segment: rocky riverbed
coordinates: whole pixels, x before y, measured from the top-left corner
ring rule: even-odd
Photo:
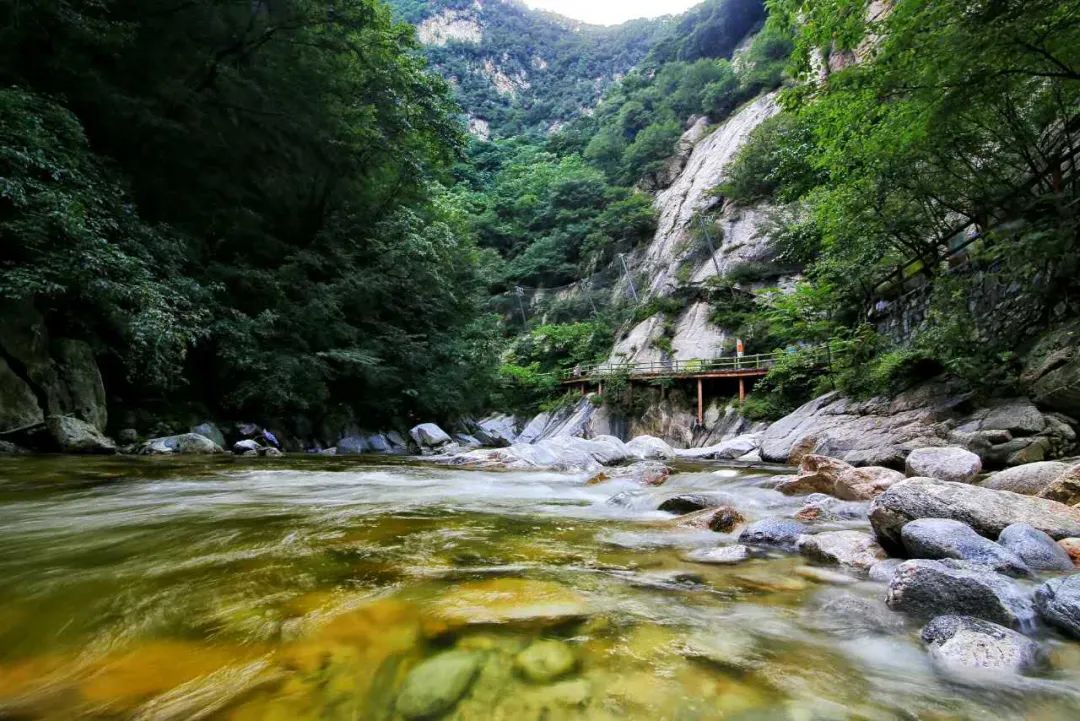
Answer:
[[[214,455],[201,457],[8,458],[0,465],[0,717],[24,719],[321,719],[498,719],[508,721],[579,719],[1067,719],[1080,714],[1080,643],[1073,639],[1078,577],[1066,562],[1076,508],[965,483],[901,478],[870,500],[843,500],[822,492],[784,494],[794,476],[772,469],[725,468],[710,461],[628,459],[599,472],[478,470],[412,461],[290,456],[274,459]],[[957,512],[938,521],[920,520],[946,496]],[[807,462],[806,474],[820,474],[829,463]],[[999,507],[980,493],[1009,501]]]

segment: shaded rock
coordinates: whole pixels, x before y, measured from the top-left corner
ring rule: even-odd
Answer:
[[[204,422],[190,428],[190,432],[204,437],[209,439],[221,448],[226,448],[226,440],[221,430],[213,422]]]
[[[1073,564],[1076,566],[1080,566],[1080,538],[1067,538],[1057,541],[1058,545],[1063,549],[1072,560]]]
[[[806,500],[802,508],[793,515],[797,520],[806,522],[865,519],[870,505],[866,502],[852,501],[843,501],[832,496],[824,494],[812,494]]]
[[[285,455],[284,452],[279,449],[272,447],[267,447],[261,451],[260,455],[267,457],[281,457]]]
[[[998,673],[1023,673],[1034,670],[1044,663],[1044,655],[1038,643],[1010,629],[977,617],[954,615],[945,615],[935,618],[922,629],[921,636],[935,665],[947,671],[988,671]]]
[[[480,669],[482,655],[476,652],[456,650],[442,653],[420,664],[406,676],[396,702],[396,708],[406,719],[426,719],[438,716],[450,710],[468,690]]]
[[[1030,568],[1037,571],[1069,571],[1074,567],[1070,555],[1048,535],[1027,524],[1017,523],[1004,528],[999,537],[998,543],[1021,559]]]
[[[1080,322],[1073,322],[1061,326],[1046,334],[1034,345],[1025,360],[1025,367],[1021,377],[1035,401],[1040,405],[1073,414],[1080,412],[1080,338]]]
[[[834,495],[837,478],[845,471],[852,470],[852,466],[840,460],[817,454],[808,454],[803,456],[800,465],[799,473],[796,477],[783,481],[775,489],[786,495],[796,495],[814,493],[822,493]]]
[[[1080,639],[1080,574],[1075,573],[1067,577],[1053,579],[1040,586],[1035,593],[1035,605],[1041,617],[1048,623],[1074,638]]]
[[[45,423],[47,431],[56,449],[63,453],[84,454],[112,454],[117,452],[117,447],[114,441],[104,435],[92,424],[74,417],[53,415],[46,418]]]
[[[901,632],[905,624],[903,616],[891,611],[877,598],[869,598],[855,594],[848,590],[828,589],[820,592],[813,597],[803,612],[804,623],[812,628],[844,638],[855,638],[873,635],[889,635]]]
[[[370,448],[367,438],[362,436],[355,435],[351,436],[346,436],[338,440],[336,447],[338,450],[338,454],[345,455],[360,455],[369,452]]]
[[[121,444],[130,445],[137,443],[139,439],[139,435],[136,429],[132,428],[124,428],[117,432],[117,439]]]
[[[868,572],[869,580],[877,582],[886,583],[890,582],[900,564],[904,562],[902,559],[889,558],[878,562],[871,566]]]
[[[676,456],[674,449],[661,439],[646,435],[637,437],[626,443],[626,448],[630,455],[642,460],[669,460]]]
[[[555,640],[540,640],[532,643],[515,657],[515,667],[525,678],[535,683],[547,683],[573,672],[577,664],[576,656],[572,648],[564,642]]]
[[[978,455],[959,447],[932,447],[913,450],[906,459],[906,471],[908,476],[919,477],[928,477],[951,482],[967,483],[973,480],[982,469],[982,462]]]
[[[29,452],[15,444],[7,441],[0,441],[0,455],[19,455]]]
[[[1025,398],[1018,398],[1000,402],[989,409],[981,423],[981,428],[987,430],[1008,431],[1016,435],[1032,435],[1042,432],[1046,426],[1046,421],[1043,415],[1031,401]]]
[[[1080,465],[1074,465],[1066,470],[1037,494],[1039,497],[1072,506],[1080,504]]]
[[[734,499],[730,494],[722,493],[700,493],[698,494],[682,494],[665,500],[658,506],[658,510],[681,515],[705,509],[732,505]]]
[[[752,433],[738,436],[714,445],[699,448],[675,449],[676,457],[683,459],[698,459],[702,460],[709,459],[723,460],[738,459],[757,451],[760,441],[760,434]]]
[[[901,529],[902,543],[909,557],[923,559],[956,559],[987,567],[1001,573],[1016,576],[1029,576],[1032,572],[1019,557],[996,543],[978,534],[970,527],[962,522],[950,519],[926,518],[913,520]]]
[[[857,468],[851,468],[844,471],[837,477],[833,494],[838,498],[851,501],[864,501],[873,499],[896,483],[905,479],[904,474],[896,470],[879,466],[868,466]]]
[[[442,429],[437,425],[433,423],[425,423],[416,426],[409,431],[410,436],[419,448],[423,451],[435,450],[452,442],[451,437]]]
[[[1034,619],[1034,608],[1028,596],[1012,581],[1006,577],[977,567],[965,569],[962,564],[922,559],[905,561],[897,569],[889,584],[886,601],[890,608],[922,618],[951,614],[964,614],[978,617],[1013,628],[1029,626]]]
[[[697,563],[720,565],[735,565],[751,558],[751,549],[741,544],[724,546],[708,549],[698,549],[687,553],[683,555],[684,560]]]
[[[1057,539],[1080,535],[1080,510],[1049,500],[1002,491],[997,491],[967,484],[943,482],[925,478],[912,478],[895,485],[871,502],[870,521],[880,541],[888,551],[900,551],[903,547],[900,534],[903,525],[920,518],[950,518],[968,524],[979,534],[996,539],[1003,529],[1014,523],[1026,523]]]
[[[234,454],[241,455],[249,452],[253,452],[257,453],[263,447],[257,442],[250,439],[246,439],[234,443],[232,449]]]
[[[516,417],[506,414],[494,414],[476,422],[473,434],[475,435],[487,445],[493,447],[505,447],[513,444],[518,434],[519,423]]]
[[[1067,464],[1055,461],[1047,461],[1016,466],[990,475],[981,485],[986,488],[1009,491],[1025,495],[1038,495],[1070,468]]]
[[[169,455],[173,454],[194,455],[207,455],[225,452],[217,443],[206,437],[195,433],[178,435],[152,439],[148,440],[139,448],[138,453],[144,455]]]
[[[815,535],[802,535],[796,543],[801,554],[811,560],[818,563],[842,566],[862,571],[868,571],[871,566],[887,557],[872,535],[855,530],[845,530],[820,533]]]
[[[752,523],[743,530],[739,537],[739,542],[743,544],[768,546],[791,550],[795,549],[799,537],[807,532],[807,526],[795,520],[783,518],[767,518]]]

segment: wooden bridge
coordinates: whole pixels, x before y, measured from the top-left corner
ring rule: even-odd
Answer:
[[[565,373],[561,381],[565,385],[580,386],[584,395],[591,384],[596,384],[598,393],[602,394],[605,381],[613,380],[640,381],[663,380],[697,380],[698,424],[703,423],[704,401],[704,379],[730,378],[738,380],[740,402],[745,401],[747,394],[747,379],[763,378],[782,356],[788,355],[790,351],[778,351],[773,353],[714,358],[630,363],[603,363],[577,367]],[[831,363],[831,349],[824,345],[819,351],[821,366]]]

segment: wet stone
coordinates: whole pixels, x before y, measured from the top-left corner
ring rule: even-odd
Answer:
[[[1048,535],[1028,524],[1017,523],[1009,526],[1003,530],[998,539],[998,543],[1021,559],[1029,568],[1039,571],[1069,571],[1073,569],[1073,563],[1068,553]]]
[[[970,671],[1003,673],[1022,673],[1033,670],[1043,663],[1044,657],[1038,643],[1012,630],[985,620],[968,616],[948,615],[935,618],[922,630],[921,637],[927,645],[930,656],[938,667],[948,671]]]
[[[723,565],[734,565],[751,559],[751,549],[744,545],[738,544],[707,549],[700,549],[684,554],[683,558],[689,562],[706,564]]]
[[[554,640],[541,640],[533,643],[515,657],[515,666],[525,678],[535,683],[548,683],[568,674],[574,670],[577,664],[576,656],[573,649],[565,642]]]
[[[807,531],[807,527],[798,521],[782,518],[767,518],[752,523],[740,534],[739,539],[741,544],[770,546],[787,550],[794,550],[799,537]]]
[[[483,656],[476,651],[448,651],[425,661],[410,672],[404,682],[396,703],[397,710],[407,719],[427,719],[443,714],[452,708],[470,687],[479,670]]]

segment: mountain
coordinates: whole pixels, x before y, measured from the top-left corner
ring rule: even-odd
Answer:
[[[674,19],[637,20],[613,27],[593,26],[529,8],[514,0],[387,0],[399,18],[415,25],[429,61],[455,88],[457,97],[468,115],[472,133],[482,137],[492,135],[505,137],[530,132],[551,132],[579,115],[590,113],[607,88],[641,62],[672,27]]]

